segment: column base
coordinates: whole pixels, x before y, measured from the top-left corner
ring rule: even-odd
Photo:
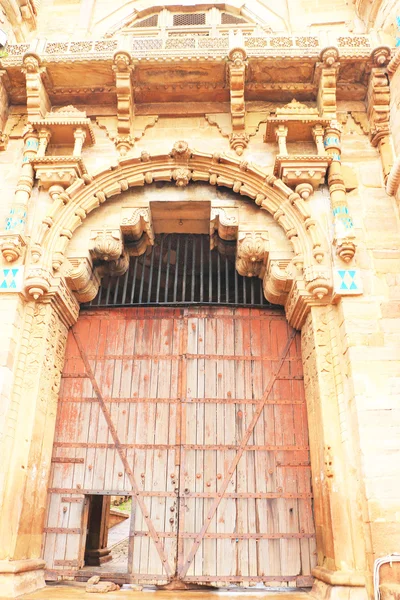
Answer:
[[[88,550],[85,553],[85,565],[90,566],[100,566],[103,564],[112,560],[111,550],[107,548],[102,548],[104,549]]]
[[[14,561],[4,560],[0,561],[0,599],[6,599],[15,598],[24,594],[28,594],[45,587],[44,571],[45,563],[42,559],[27,559]]]
[[[365,576],[361,573],[354,572],[334,571],[320,567],[316,567],[312,572],[315,579],[310,594],[319,600],[368,600],[369,597],[366,585]]]

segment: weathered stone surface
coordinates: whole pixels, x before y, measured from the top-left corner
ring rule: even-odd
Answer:
[[[104,581],[100,581],[99,583],[93,584],[89,584],[89,581],[85,589],[86,593],[107,593],[111,592],[118,591],[120,590],[120,586],[112,582]]]

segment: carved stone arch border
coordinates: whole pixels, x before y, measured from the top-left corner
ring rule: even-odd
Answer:
[[[258,206],[271,214],[284,231],[293,246],[294,256],[290,264],[272,260],[267,266],[264,278],[264,289],[266,297],[271,301],[285,306],[288,320],[293,327],[300,328],[304,321],[310,306],[330,304],[332,288],[332,275],[328,245],[321,227],[312,217],[307,202],[275,176],[267,174],[261,167],[228,155],[204,153],[189,149],[187,142],[179,141],[174,146],[170,154],[154,155],[143,152],[140,157],[127,157],[97,174],[76,180],[66,191],[59,191],[53,194],[53,205],[42,223],[32,246],[25,284],[25,293],[37,299],[41,297],[45,301],[49,294],[56,294],[55,281],[62,285],[58,271],[64,259],[67,246],[75,231],[89,214],[109,199],[133,187],[142,186],[158,181],[174,181],[178,187],[186,186],[191,181],[207,182],[212,185],[225,186],[242,195],[253,199]]]

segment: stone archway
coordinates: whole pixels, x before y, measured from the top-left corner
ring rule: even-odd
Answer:
[[[111,198],[132,187],[159,181],[175,181],[179,187],[188,185],[189,181],[203,181],[232,188],[234,192],[254,199],[257,205],[268,211],[282,227],[294,250],[293,274],[275,268],[266,272],[264,288],[273,301],[284,304],[289,324],[302,331],[303,359],[309,420],[310,442],[317,534],[318,566],[315,570],[315,593],[322,597],[344,593],[366,594],[366,552],[358,514],[363,502],[362,489],[353,481],[347,465],[354,462],[343,446],[340,422],[340,343],[332,297],[330,252],[321,228],[311,215],[306,201],[273,176],[268,176],[258,167],[231,157],[190,152],[185,142],[178,142],[170,155],[152,157],[145,153],[139,158],[127,158],[92,178],[78,180],[64,192],[58,188],[50,190],[54,205],[45,219],[31,249],[31,259],[26,276],[26,292],[30,300],[26,308],[23,339],[19,354],[14,397],[29,395],[32,399],[26,422],[20,424],[19,439],[27,438],[27,447],[14,448],[7,485],[7,504],[3,511],[11,517],[2,523],[1,534],[8,544],[10,557],[21,564],[20,573],[29,572],[32,577],[42,578],[44,565],[40,558],[46,499],[46,488],[49,475],[58,393],[68,327],[77,320],[79,305],[59,271],[70,239],[89,213]],[[13,490],[23,489],[26,493],[15,506]],[[21,472],[19,465],[27,458],[27,471]]]
[[[82,223],[87,215],[109,199],[131,188],[161,181],[175,182],[178,187],[188,186],[189,182],[207,182],[213,185],[229,187],[238,194],[251,198],[262,209],[270,213],[284,231],[294,250],[292,282],[289,291],[283,295],[279,290],[290,277],[289,273],[280,273],[275,266],[267,275],[265,285],[266,297],[274,302],[285,304],[287,317],[291,325],[298,328],[303,324],[308,305],[325,305],[330,301],[332,289],[332,276],[328,244],[324,234],[317,221],[313,219],[306,201],[273,175],[267,175],[257,166],[228,155],[202,153],[190,150],[186,142],[178,141],[169,155],[151,156],[144,151],[139,158],[126,157],[93,177],[84,176],[64,191],[58,185],[49,189],[53,202],[51,209],[43,221],[31,250],[31,263],[27,273],[25,287],[28,294],[36,299],[49,294],[53,278],[65,258],[65,252],[74,232]]]

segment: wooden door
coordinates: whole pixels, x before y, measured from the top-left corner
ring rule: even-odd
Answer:
[[[83,530],[81,524],[86,494],[129,494],[133,497],[127,581],[162,584],[177,578],[189,583],[240,584],[254,583],[304,585],[311,584],[311,570],[316,560],[306,414],[302,376],[299,336],[290,330],[281,311],[224,307],[190,308],[130,308],[84,312],[69,337],[59,403],[44,553],[49,571],[71,573],[79,567]]]

